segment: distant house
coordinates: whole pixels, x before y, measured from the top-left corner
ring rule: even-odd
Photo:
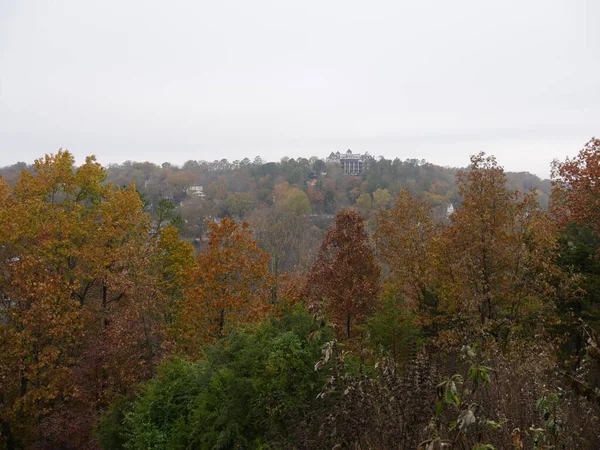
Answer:
[[[453,214],[455,210],[453,205],[454,204],[450,203],[447,208],[446,211],[446,216],[448,217]]]
[[[362,173],[364,169],[365,163],[365,156],[358,154],[353,154],[349,148],[345,154],[339,154],[341,152],[331,153],[327,159],[327,162],[339,162],[345,174],[354,175],[358,175]]]
[[[197,185],[193,186],[189,186],[186,190],[186,193],[191,197],[195,197],[203,199],[207,196],[205,194],[203,191],[203,186]]]

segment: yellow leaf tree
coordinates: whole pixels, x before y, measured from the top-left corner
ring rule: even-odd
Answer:
[[[483,153],[472,157],[470,170],[458,172],[459,193],[463,198],[463,203],[451,217],[451,223],[442,236],[437,247],[443,306],[447,309],[456,312],[457,316],[497,334],[504,331],[530,331],[541,320],[539,314],[551,308],[553,287],[550,281],[555,272],[553,261],[556,244],[554,228],[546,213],[538,207],[535,193],[521,194],[507,189],[504,171],[493,157],[486,157]]]
[[[422,313],[426,308],[425,301],[430,295],[435,278],[435,266],[432,245],[439,228],[434,221],[429,203],[413,196],[406,188],[398,193],[393,207],[379,211],[375,217],[376,230],[374,236],[378,255],[384,267],[384,291],[388,297],[403,297],[410,308],[419,309]]]
[[[163,229],[158,235],[152,234],[152,220],[143,210],[142,203],[134,187],[121,189],[105,184],[105,171],[91,156],[82,165],[75,168],[73,156],[68,152],[61,151],[36,161],[33,173],[23,172],[12,191],[0,180],[0,393],[0,422],[7,445],[24,445],[47,429],[55,428],[53,440],[65,434],[60,431],[85,416],[88,423],[81,424],[82,439],[90,439],[95,410],[107,404],[113,394],[126,392],[138,381],[151,375],[153,366],[160,356],[163,331],[172,307],[172,300],[181,296],[176,285],[182,282],[187,264],[193,265],[191,248],[182,243],[170,228]],[[72,413],[69,417],[56,416],[68,402]],[[46,427],[51,418],[56,426]],[[76,440],[74,429],[69,438]]]

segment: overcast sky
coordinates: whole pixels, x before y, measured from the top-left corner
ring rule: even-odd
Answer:
[[[339,1],[237,0],[139,0],[0,0],[0,166],[33,159],[62,147],[71,150],[81,163],[85,155],[95,154],[103,164],[133,160],[182,163],[190,159],[239,159],[259,155],[270,161],[286,156],[327,156],[332,150],[364,152],[377,156],[424,159],[437,164],[459,166],[468,164],[468,155],[482,151],[495,154],[507,170],[526,170],[547,177],[551,159],[574,155],[593,135],[600,135],[600,0]]]

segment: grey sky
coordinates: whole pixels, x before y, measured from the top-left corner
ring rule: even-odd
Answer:
[[[326,156],[330,151],[347,149],[390,157],[426,159],[436,164],[465,166],[469,155],[482,150],[496,155],[507,170],[527,170],[547,177],[551,160],[575,154],[591,136],[600,134],[600,0],[340,1],[241,0],[237,1],[0,0],[0,165],[28,161],[64,146],[74,152],[79,161],[92,152],[105,164],[129,159],[181,163],[189,159],[239,159],[259,155],[271,161],[286,156]]]

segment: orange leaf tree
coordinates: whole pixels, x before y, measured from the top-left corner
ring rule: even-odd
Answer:
[[[198,255],[196,267],[191,277],[191,284],[187,291],[186,300],[179,317],[180,335],[176,337],[190,355],[197,355],[201,350],[201,344],[219,338],[240,325],[254,322],[265,316],[270,308],[270,289],[272,285],[272,278],[268,270],[269,255],[259,248],[245,221],[241,225],[226,217],[220,223],[214,222],[209,224],[210,231],[208,248]]]
[[[170,230],[164,230],[153,238],[151,218],[144,212],[139,196],[134,188],[121,189],[105,184],[105,170],[90,156],[81,167],[74,168],[74,158],[69,152],[61,151],[36,161],[33,173],[24,172],[12,191],[0,181],[0,372],[0,419],[6,441],[20,445],[37,435],[36,428],[69,402],[78,401],[82,409],[93,416],[94,409],[105,405],[114,393],[127,391],[137,381],[150,375],[155,361],[159,356],[161,331],[169,298],[177,295],[175,284],[179,283],[183,270],[180,266],[191,260],[191,250],[177,243]],[[59,425],[55,434],[63,434]]]
[[[70,370],[76,362],[85,319],[76,295],[84,281],[80,275],[82,224],[95,221],[97,216],[88,214],[100,200],[102,190],[103,172],[91,157],[77,170],[73,170],[74,159],[70,153],[62,152],[36,161],[34,175],[24,172],[12,192],[2,189],[4,198],[0,211],[0,246],[2,253],[0,276],[0,311],[2,318],[0,347],[0,370],[3,379],[0,384],[1,408],[0,412],[7,441],[31,438],[34,434],[30,428],[49,412],[54,404],[67,396]]]

